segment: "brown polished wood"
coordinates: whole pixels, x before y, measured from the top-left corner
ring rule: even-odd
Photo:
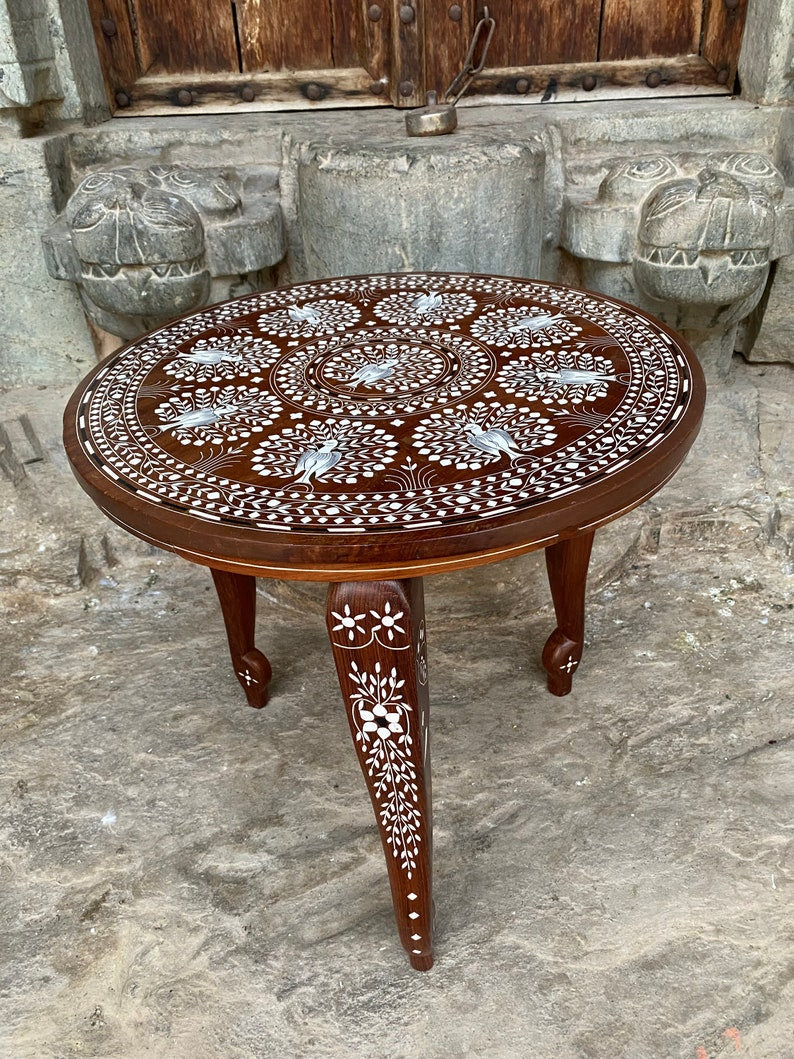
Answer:
[[[431,818],[426,645],[421,578],[544,548],[557,623],[542,654],[551,693],[565,695],[583,655],[586,573],[595,530],[651,497],[678,469],[699,430],[706,390],[697,359],[673,331],[639,310],[615,299],[531,280],[441,273],[346,277],[263,292],[186,316],[136,341],[98,366],[79,387],[65,411],[65,447],[79,482],[111,519],[141,538],[211,568],[221,604],[235,672],[252,706],[265,705],[271,665],[254,644],[256,576],[330,581],[328,627],[350,726],[383,838],[400,936],[415,968],[432,965]]]
[[[387,864],[399,936],[414,969],[429,970],[433,963],[432,824],[429,737],[428,672],[422,579],[394,581],[333,584],[329,587],[327,614],[328,631],[356,752],[376,815]]]
[[[234,671],[246,695],[249,706],[260,709],[266,705],[268,696],[267,689],[272,676],[272,669],[266,656],[256,648],[254,640],[256,604],[256,579],[248,575],[212,569],[212,574],[224,619]]]
[[[467,555],[472,563],[499,550],[537,548],[607,522],[650,496],[676,471],[698,430],[703,405],[702,376],[696,360],[669,328],[619,301],[535,281],[491,277],[410,274],[325,281],[267,292],[202,311],[150,334],[99,365],[76,392],[66,412],[66,448],[82,484],[111,518],[140,536],[210,566],[301,579],[318,567],[324,580],[383,578],[393,563],[397,576],[416,576]],[[342,461],[318,474],[295,471],[301,458],[325,446]],[[388,377],[368,381],[370,371],[407,371],[407,392],[399,394]],[[497,433],[512,429],[519,447],[501,452]],[[399,367],[386,363],[396,349]],[[441,298],[439,313],[426,305]]]
[[[542,661],[548,675],[548,689],[553,695],[562,696],[571,692],[573,672],[580,664],[584,642],[586,578],[594,536],[592,530],[574,538],[561,541],[546,548],[545,553],[548,577],[558,625],[547,641],[543,651]]]

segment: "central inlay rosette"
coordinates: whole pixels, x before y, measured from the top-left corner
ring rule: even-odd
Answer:
[[[460,358],[450,349],[445,349],[439,345],[407,340],[396,334],[392,340],[388,338],[350,343],[310,364],[307,373],[308,380],[321,388],[347,396],[369,399],[376,397],[397,397],[437,388],[445,381],[458,375],[461,368]]]
[[[295,405],[339,415],[385,416],[423,411],[465,397],[483,385],[495,373],[496,365],[494,356],[480,343],[460,334],[425,328],[412,329],[371,327],[361,329],[348,336],[332,336],[314,339],[283,357],[273,372],[272,381],[281,396]]]

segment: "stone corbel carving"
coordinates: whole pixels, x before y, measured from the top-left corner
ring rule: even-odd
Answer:
[[[50,35],[48,14],[45,0],[0,0],[0,110],[6,109],[29,108],[39,103],[62,98],[62,92],[55,65],[53,43]]]
[[[92,173],[81,182],[58,219],[42,239],[50,275],[77,283],[88,318],[98,329],[128,340],[174,317],[209,303],[262,287],[260,272],[281,261],[284,251],[281,210],[276,198],[262,193],[244,199],[241,176],[232,171],[199,170],[179,165],[157,165],[141,170],[130,167]]]
[[[763,293],[772,259],[794,251],[794,214],[781,174],[763,155],[734,153],[722,155],[649,156],[613,165],[598,188],[569,194],[565,208],[563,247],[581,261],[581,280],[585,286],[624,299],[651,311],[685,333],[707,366],[720,376],[727,372],[734,347],[737,324],[755,308]]]

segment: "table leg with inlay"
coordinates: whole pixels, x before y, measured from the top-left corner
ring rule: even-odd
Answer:
[[[272,670],[267,657],[255,647],[256,577],[229,572],[212,568],[212,574],[222,610],[234,671],[246,695],[248,705],[260,709],[266,705]]]
[[[563,540],[545,548],[548,578],[558,625],[545,644],[542,656],[542,663],[548,675],[548,689],[553,695],[562,696],[571,692],[573,674],[581,660],[584,642],[586,580],[595,531],[590,531],[573,538]]]
[[[354,744],[374,808],[386,857],[399,936],[414,968],[427,971],[433,964],[432,855],[432,814],[430,778],[428,680],[422,579],[414,579],[330,584],[327,613],[328,630]]]

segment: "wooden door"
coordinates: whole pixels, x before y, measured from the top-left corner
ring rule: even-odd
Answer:
[[[475,27],[485,9],[480,0],[381,0],[380,4],[361,0],[88,0],[111,105],[118,114],[171,113],[178,107],[216,111],[388,105],[421,106],[429,89],[441,95],[460,69]],[[733,84],[747,0],[507,0],[490,0],[488,9],[496,24],[486,68],[467,94],[507,102],[542,102],[630,95],[728,93]]]

